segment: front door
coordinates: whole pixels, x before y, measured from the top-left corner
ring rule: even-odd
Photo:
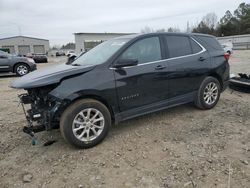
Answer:
[[[10,70],[9,62],[9,58],[8,54],[4,53],[1,53],[0,51],[0,72],[6,72]]]
[[[161,96],[162,90],[166,90],[168,89],[163,87],[162,83],[167,80],[161,79],[165,77],[163,72],[165,68],[162,62],[162,58],[160,40],[158,36],[152,36],[154,37],[149,37],[138,40],[126,49],[118,59],[138,59],[138,65],[124,68],[114,69],[114,73],[116,82],[117,93],[120,111],[122,112],[133,109],[152,104],[157,102],[161,100]]]

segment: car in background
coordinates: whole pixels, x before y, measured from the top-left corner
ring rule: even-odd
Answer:
[[[66,56],[69,57],[77,54],[75,52],[74,50],[69,50],[68,52],[67,50]]]
[[[48,58],[47,58],[46,54],[40,53],[30,53],[25,56],[31,58],[36,62],[34,63],[47,63],[48,62]]]
[[[56,54],[56,56],[65,56],[65,52],[61,51],[57,51]]]
[[[16,75],[21,76],[25,75],[32,71],[36,70],[36,65],[33,59],[31,58],[25,57],[21,57],[9,54],[5,52],[0,50],[0,73],[7,72],[17,73],[16,74]]]
[[[224,52],[226,52],[230,54],[230,56],[233,52],[233,44],[230,42],[226,43],[221,44],[221,45],[224,50]]]
[[[75,60],[87,52],[84,52],[86,51],[82,52],[77,56],[76,54],[70,54],[68,57],[66,64],[70,64],[74,62]]]

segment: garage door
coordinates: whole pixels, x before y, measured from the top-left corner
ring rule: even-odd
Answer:
[[[43,45],[35,45],[33,46],[34,50],[34,53],[45,53],[45,46]]]
[[[25,54],[30,53],[30,46],[26,45],[21,45],[19,46],[18,47],[18,54],[21,55],[27,55]]]
[[[15,52],[14,46],[2,46],[3,49],[9,49],[10,54],[14,54]]]

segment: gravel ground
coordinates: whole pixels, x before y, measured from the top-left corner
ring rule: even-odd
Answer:
[[[17,77],[9,75],[0,77],[0,184],[0,188],[11,187],[99,187],[187,187],[249,187],[250,181],[250,95],[227,89],[222,95],[218,104],[214,109],[207,111],[198,110],[191,105],[184,105],[124,122],[112,128],[109,135],[100,145],[88,150],[78,150],[65,143],[57,129],[49,133],[45,132],[37,134],[38,144],[32,147],[30,137],[22,132],[22,127],[26,124],[21,108],[17,106],[17,94],[23,91],[8,88],[9,83]],[[230,60],[231,72],[236,73],[244,71],[250,73],[250,51],[235,51]],[[54,58],[47,64],[39,64],[39,67],[50,66],[66,59]],[[52,137],[58,141],[52,145],[46,147],[42,144]]]

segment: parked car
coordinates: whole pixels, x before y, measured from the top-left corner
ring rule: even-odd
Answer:
[[[73,55],[76,55],[75,51],[71,50],[69,50],[68,52],[67,50],[66,56],[69,57]]]
[[[66,64],[72,64],[74,61],[85,53],[87,52],[84,52],[86,51],[82,52],[77,56],[76,54],[72,54],[69,56],[68,57]]]
[[[223,43],[222,46],[223,50],[224,48],[224,52],[226,52],[230,54],[230,56],[233,52],[233,46],[232,42],[227,42],[229,43]]]
[[[11,72],[15,73],[19,76],[22,76],[27,74],[31,71],[37,70],[36,69],[36,65],[33,59],[25,57],[20,57],[13,55],[11,55],[7,53],[0,50],[0,73],[7,72]]]
[[[227,87],[229,78],[229,71],[228,56],[224,54],[222,47],[214,37],[209,35],[195,34],[159,33],[133,35],[116,38],[102,43],[79,57],[70,65],[64,64],[31,73],[13,82],[11,87],[28,90],[20,97],[24,104],[31,104],[31,109],[27,111],[29,125],[36,121],[41,125],[25,127],[24,131],[29,134],[43,130],[51,130],[60,124],[61,133],[65,140],[76,147],[83,148],[93,147],[102,141],[106,136],[112,123],[117,123],[132,118],[178,105],[193,102],[199,109],[211,109],[217,104],[221,93]]]
[[[56,56],[65,56],[65,52],[61,51],[57,51],[56,54]]]
[[[36,62],[34,63],[47,63],[48,62],[48,58],[47,58],[46,54],[38,53],[30,53],[25,56],[31,58]]]

